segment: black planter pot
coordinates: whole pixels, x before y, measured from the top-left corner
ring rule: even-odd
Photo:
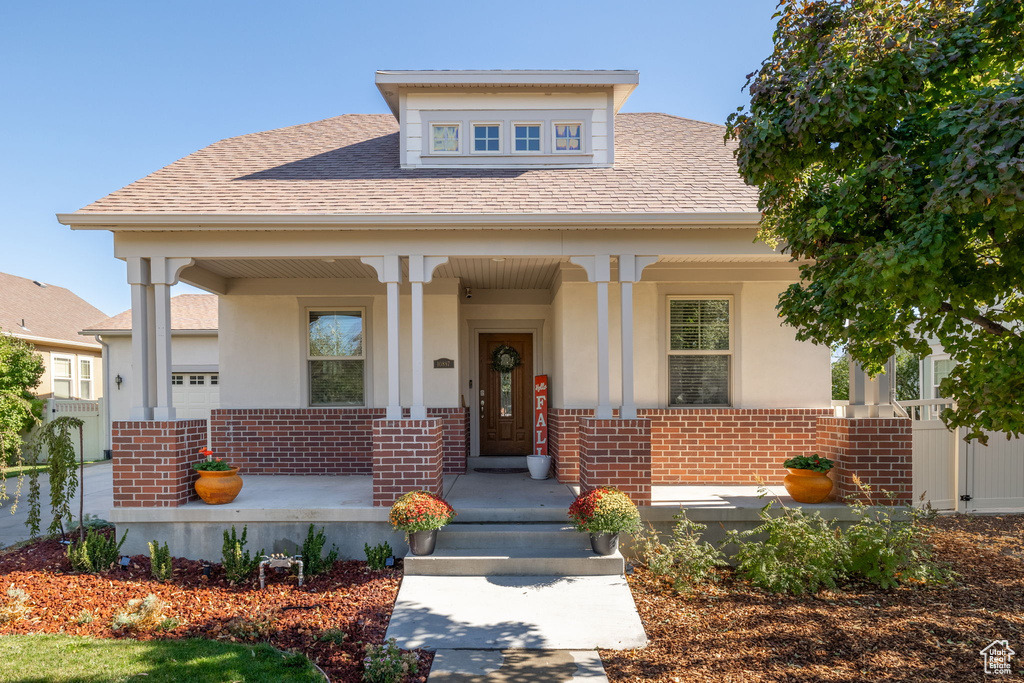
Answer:
[[[430,555],[434,552],[438,529],[413,532],[408,533],[410,550],[413,555],[421,556]]]
[[[612,533],[600,532],[590,534],[591,546],[594,553],[603,556],[608,556],[614,554],[618,549],[618,533]]]

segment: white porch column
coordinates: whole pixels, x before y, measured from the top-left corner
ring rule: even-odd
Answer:
[[[170,292],[171,286],[178,282],[178,275],[182,269],[195,263],[192,259],[155,257],[151,259],[151,275],[155,306],[153,312],[155,334],[156,398],[153,410],[153,420],[176,420],[176,413],[173,403],[171,379],[172,367]]]
[[[849,364],[849,386],[850,400],[846,413],[846,417],[893,417],[895,413],[890,400],[890,374],[881,374],[873,378],[869,377],[860,364],[851,358]]]
[[[133,380],[129,388],[131,400],[130,419],[134,421],[148,420],[152,418],[149,388],[149,348],[148,291],[150,284],[150,263],[148,259],[130,256],[127,260],[127,278],[131,291],[132,325],[132,356]]]
[[[657,256],[637,256],[630,254],[618,256],[619,278],[621,290],[620,326],[621,330],[621,379],[622,399],[619,417],[626,419],[633,419],[637,417],[637,410],[635,402],[634,367],[634,345],[633,284],[641,279],[643,268],[657,261]]]
[[[400,333],[399,329],[400,311],[399,286],[401,279],[401,271],[399,257],[396,253],[380,257],[362,257],[361,261],[375,269],[380,282],[386,284],[387,292],[388,399],[386,411],[386,419],[391,420],[402,419],[402,408],[400,398]]]
[[[411,291],[411,324],[412,328],[411,343],[412,403],[410,410],[410,419],[426,419],[426,409],[424,399],[425,376],[424,371],[424,345],[423,286],[431,281],[434,268],[448,261],[447,257],[425,257],[421,255],[409,255],[409,276]]]
[[[611,418],[613,414],[610,399],[610,362],[609,339],[609,299],[608,288],[610,280],[610,254],[583,257],[571,257],[571,262],[584,268],[590,281],[597,283],[597,311],[598,401],[594,416],[601,419]]]

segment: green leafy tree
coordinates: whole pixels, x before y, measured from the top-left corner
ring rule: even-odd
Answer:
[[[3,483],[8,465],[21,464],[22,434],[38,421],[42,413],[42,403],[36,399],[31,392],[39,383],[44,371],[43,359],[30,344],[0,331],[0,503],[8,497]]]
[[[773,52],[749,78],[750,105],[729,117],[729,134],[738,141],[737,158],[743,178],[759,188],[763,238],[803,262],[800,281],[780,296],[779,310],[801,339],[843,346],[874,375],[900,347],[921,356],[929,351],[923,339],[933,335],[959,364],[942,385],[943,394],[956,399],[958,407],[943,414],[949,426],[967,426],[971,438],[983,437],[983,430],[1024,433],[1024,296],[1021,291],[1024,251],[1024,6],[1020,0],[781,0]]]
[[[844,353],[843,355],[833,359],[831,365],[832,387],[832,400],[843,401],[849,400],[850,396],[849,391],[849,356]]]

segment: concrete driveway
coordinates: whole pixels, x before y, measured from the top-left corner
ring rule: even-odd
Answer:
[[[85,513],[106,519],[112,507],[112,463],[108,461],[96,463],[87,463],[84,471]],[[27,476],[22,487],[21,495],[15,513],[11,512],[13,500],[4,501],[0,506],[0,548],[31,538],[25,523],[28,512],[27,502],[28,484]],[[45,533],[52,519],[49,506],[49,486],[48,475],[40,475],[41,533]],[[17,478],[7,479],[8,495],[13,498],[13,493],[17,486]],[[77,494],[71,506],[74,516],[77,521],[79,503]]]

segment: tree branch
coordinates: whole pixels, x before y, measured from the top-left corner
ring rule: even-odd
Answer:
[[[956,315],[977,325],[986,332],[997,335],[1001,335],[1009,332],[1010,330],[1000,324],[985,317],[979,314],[974,316],[964,314],[955,310],[953,306],[947,302],[943,302],[940,306],[940,310],[944,312]]]

